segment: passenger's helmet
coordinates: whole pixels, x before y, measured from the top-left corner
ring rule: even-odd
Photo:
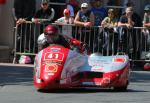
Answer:
[[[57,27],[52,25],[47,25],[49,26],[46,26],[44,30],[44,34],[47,39],[47,42],[50,43],[56,43],[57,39],[58,41],[59,34],[58,36],[58,31]]]
[[[150,4],[149,4],[145,6],[144,11],[150,11]]]

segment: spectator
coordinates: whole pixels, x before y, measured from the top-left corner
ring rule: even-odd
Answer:
[[[117,25],[117,18],[115,17],[115,13],[114,9],[109,9],[108,12],[108,16],[104,18],[104,19],[101,24],[103,28],[104,27],[105,29],[105,27],[110,28],[116,27]]]
[[[116,34],[117,32],[117,18],[115,17],[115,13],[114,9],[109,9],[108,12],[108,17],[105,17],[101,24],[101,25],[104,29],[103,37],[104,35],[103,39],[104,37],[103,44],[104,42],[103,48],[109,48],[109,50],[112,49],[114,49],[116,55],[117,50],[117,46],[118,42],[117,44],[118,38],[118,34]],[[110,47],[113,46],[112,48]],[[108,45],[109,44],[111,45]],[[115,45],[112,45],[113,44]]]
[[[32,20],[31,19],[34,15],[36,8],[36,1],[34,0],[14,0],[14,6],[12,10],[13,10],[13,13],[14,19],[16,22],[16,24],[20,24],[26,21],[27,20],[28,21]]]
[[[142,20],[140,16],[134,11],[135,6],[133,2],[129,1],[126,5],[126,7],[132,7],[133,9],[133,15],[132,13],[133,20],[137,21],[134,23],[137,23],[133,26],[140,27],[142,26]]]
[[[84,3],[90,4],[90,1],[92,0],[77,0],[80,6],[83,2]],[[91,5],[88,5],[88,9],[92,8],[91,7]]]
[[[67,9],[70,10],[70,16],[74,18],[76,14],[79,9],[79,4],[77,0],[69,0],[67,4]]]
[[[93,36],[91,34],[91,29],[88,27],[92,27],[94,24],[94,14],[89,10],[88,9],[88,4],[86,3],[82,3],[81,6],[81,10],[78,11],[74,21],[74,24],[80,27],[79,30],[80,30],[79,33],[76,38],[80,39],[81,41],[85,42],[90,45],[91,50],[92,50],[93,40]]]
[[[92,8],[91,9],[91,10],[94,14],[95,18],[95,22],[94,25],[96,26],[100,26],[102,21],[107,15],[107,9],[103,7],[102,6],[102,0],[95,0]]]
[[[40,23],[40,25],[36,25],[36,29],[37,27],[38,29],[36,32],[36,37],[34,38],[38,38],[38,37],[42,32],[43,34],[43,28],[50,23],[52,23],[52,21],[54,18],[55,12],[53,8],[49,7],[49,1],[47,0],[41,0],[41,8],[38,10],[37,11],[34,16],[35,17],[31,20],[36,23]]]
[[[135,22],[132,16],[133,14],[133,8],[131,7],[126,8],[126,12],[125,10],[126,13],[120,17],[120,19],[118,23],[118,26],[121,27],[132,28],[134,26]]]
[[[150,46],[150,4],[148,5],[146,5],[144,9],[145,15],[144,13],[143,23],[143,27],[144,27],[146,28],[142,30],[142,31],[146,37],[148,39],[146,40]]]
[[[62,25],[62,34],[64,35],[68,35],[66,36],[72,37],[72,26],[70,25],[66,25],[69,24],[73,24],[74,22],[74,17],[73,19],[70,15],[70,10],[66,9],[64,9],[64,13],[63,11],[64,16],[56,20],[55,23],[60,24],[58,25]]]
[[[42,0],[41,4],[41,8],[36,12],[34,16],[34,20],[33,21],[37,23],[40,22],[48,22],[49,23],[53,20],[55,13],[54,9],[49,7],[49,3],[48,0]]]
[[[66,0],[49,0],[49,6],[54,9],[54,10],[57,14],[58,15],[54,15],[54,19],[51,21],[53,22],[57,19],[63,16],[63,11],[66,7]]]
[[[136,35],[134,35],[135,33],[134,34],[135,30],[132,28],[136,25],[134,24],[137,24],[137,20],[136,22],[134,18],[133,20],[133,8],[131,7],[127,7],[125,11],[125,14],[121,16],[119,22],[118,21],[119,31],[119,35],[120,33],[119,38],[121,46],[122,50],[121,48],[121,52],[123,49],[123,52],[127,52],[129,50],[130,50],[129,52],[132,53],[134,48],[134,50],[136,49],[136,45],[135,42],[132,42],[136,40]],[[129,40],[129,37],[133,39]]]
[[[94,6],[95,0],[90,0],[89,3],[92,9]]]
[[[150,28],[150,4],[148,5],[146,5],[144,9],[145,15],[144,13],[143,25],[144,27],[149,28]]]
[[[82,3],[81,6],[81,10],[78,11],[74,21],[75,25],[81,26],[84,27],[89,27],[93,26],[94,22],[94,14],[89,10],[88,9],[88,4],[86,3]]]
[[[33,39],[33,35],[31,35],[32,29],[29,27],[32,25],[28,24],[23,24],[27,21],[31,21],[31,18],[34,16],[36,7],[36,1],[34,0],[14,0],[14,6],[12,10],[15,22],[17,26],[17,38],[14,39],[18,40],[16,42],[16,52],[20,52],[21,53],[25,52],[32,53],[33,51],[33,43],[34,43]],[[19,62],[18,61],[20,57],[20,56],[17,55],[16,58],[17,61],[15,62]]]
[[[74,23],[74,19],[72,18],[71,18],[70,14],[70,10],[66,9],[64,9],[64,13],[63,11],[64,16],[56,20],[55,23],[62,25],[67,24],[73,24]]]

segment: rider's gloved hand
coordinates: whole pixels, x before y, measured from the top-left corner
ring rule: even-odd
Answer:
[[[81,43],[80,45],[80,49],[81,53],[86,54],[90,54],[90,50],[88,45],[85,43]]]

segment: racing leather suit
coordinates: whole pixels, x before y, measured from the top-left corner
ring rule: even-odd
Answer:
[[[39,51],[51,45],[52,44],[56,44],[64,46],[66,48],[74,50],[72,49],[77,48],[78,50],[78,52],[82,53],[86,54],[84,53],[88,54],[91,52],[89,52],[89,48],[88,45],[76,39],[67,37],[68,36],[63,35],[59,35],[59,36],[58,40],[53,43],[49,44],[51,43],[48,43],[46,37],[44,35],[44,33],[42,34],[38,37],[38,51]]]

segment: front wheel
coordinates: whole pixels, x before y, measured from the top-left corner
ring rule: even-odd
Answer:
[[[127,85],[119,87],[114,87],[113,90],[116,91],[127,91]]]

